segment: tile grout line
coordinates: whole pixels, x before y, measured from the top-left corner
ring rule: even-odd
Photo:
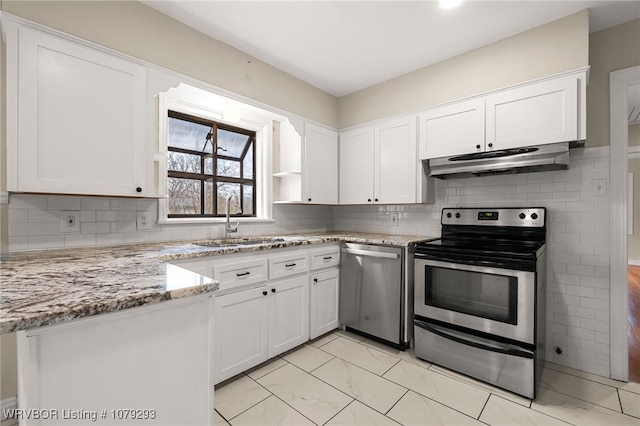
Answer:
[[[388,413],[407,395],[410,390],[411,389],[406,388],[406,390],[400,398],[388,409],[386,413],[383,414],[387,417],[388,417]]]
[[[483,412],[487,405],[489,400],[493,394],[490,392],[487,398],[484,403],[482,408],[479,413],[477,418],[475,419],[479,421],[480,421],[480,418]]]

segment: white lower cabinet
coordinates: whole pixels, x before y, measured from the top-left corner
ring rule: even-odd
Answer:
[[[339,293],[339,269],[335,268],[320,272],[315,273],[310,276],[310,311],[309,338],[314,339],[326,333],[339,327],[338,313]]]
[[[268,305],[269,316],[268,321],[268,358],[273,357],[306,342],[309,338],[309,288],[307,274],[293,278],[283,280],[269,286]]]
[[[215,296],[214,309],[214,383],[220,383],[261,363],[338,327],[338,308],[340,244],[327,244],[311,249],[303,247],[270,251],[258,256],[253,253],[215,257],[212,261],[205,258],[182,260],[172,262],[184,268],[201,272],[206,271],[220,281],[220,289]]]
[[[216,384],[248,369],[268,359],[268,348],[267,344],[268,332],[268,311],[267,286],[256,288],[222,296],[215,297],[214,310],[214,380]]]

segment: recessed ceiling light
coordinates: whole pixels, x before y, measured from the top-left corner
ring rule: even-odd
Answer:
[[[463,0],[439,0],[439,4],[441,8],[446,9],[454,8],[455,7],[462,3]]]

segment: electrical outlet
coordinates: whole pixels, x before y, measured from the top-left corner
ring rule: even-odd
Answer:
[[[149,219],[148,213],[144,212],[139,212],[137,215],[137,230],[150,230],[152,226],[152,224],[150,220]]]
[[[78,211],[61,211],[61,232],[66,233],[75,233],[80,232],[80,215]]]
[[[566,355],[566,347],[563,345],[555,345],[554,349],[555,355],[554,353],[554,358],[559,358],[557,357],[564,358]]]
[[[398,213],[393,213],[390,215],[391,219],[391,225],[396,226],[398,225]]]
[[[597,179],[599,180],[594,180],[592,181],[593,189],[593,194],[597,196],[604,196],[608,193],[607,192],[606,180],[602,179]]]

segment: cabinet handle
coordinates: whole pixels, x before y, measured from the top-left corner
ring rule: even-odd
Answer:
[[[296,263],[291,263],[293,264],[287,264],[286,263],[285,268],[290,268],[296,266]]]
[[[325,261],[328,261],[332,259],[332,256],[327,256],[323,257],[324,262]]]
[[[477,144],[479,145],[476,145],[476,148],[479,149],[481,148],[481,145]]]
[[[275,287],[274,289],[273,287],[271,290],[272,293],[275,293],[276,291]]]
[[[136,190],[136,192],[140,193],[142,192],[142,188],[141,187],[137,187]]]
[[[248,272],[241,273],[237,273],[236,276],[239,277],[250,275],[250,272],[246,271]]]
[[[264,291],[262,292],[265,297],[268,293],[267,292],[267,291]]]

